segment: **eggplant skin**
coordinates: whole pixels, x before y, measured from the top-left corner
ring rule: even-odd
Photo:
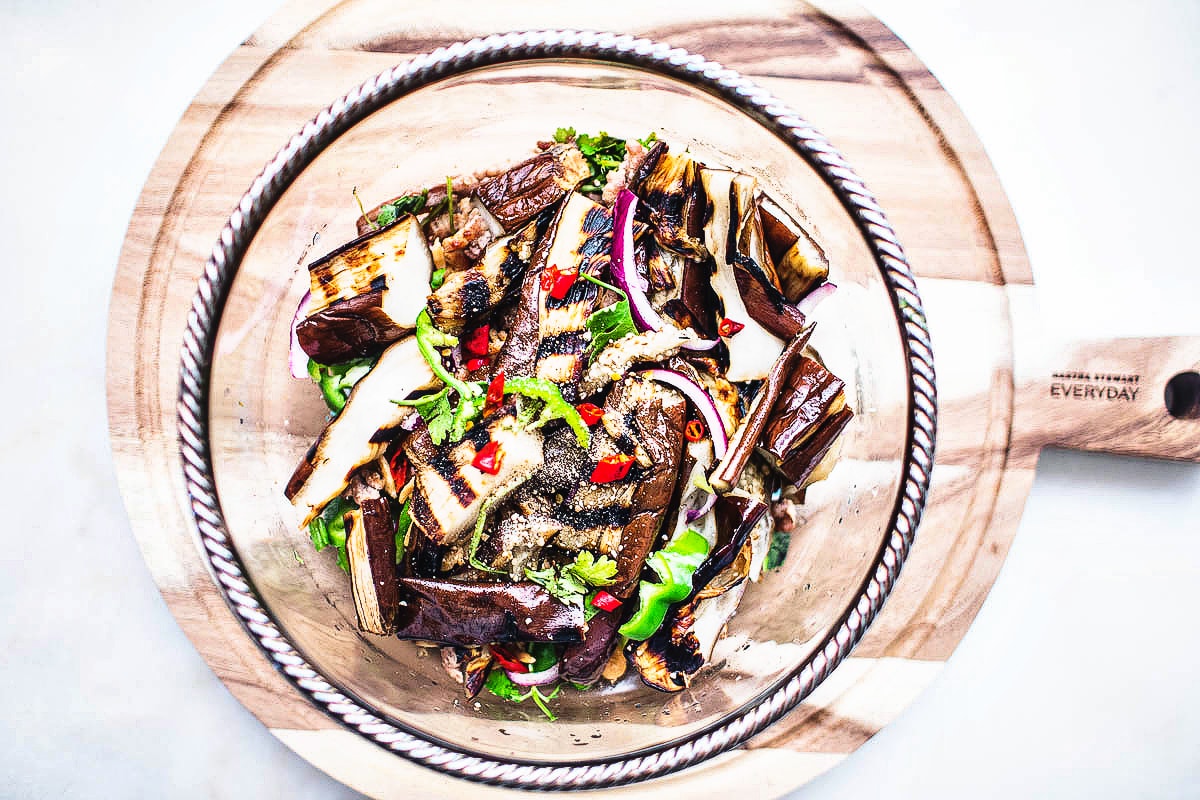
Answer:
[[[322,364],[337,364],[353,359],[374,356],[412,331],[398,326],[382,309],[383,289],[373,289],[363,294],[337,301],[306,318],[297,325],[296,334],[301,348],[314,360]]]
[[[617,633],[621,623],[619,616],[612,612],[599,611],[588,623],[588,628],[581,642],[569,645],[564,649],[561,660],[562,677],[576,683],[589,685],[597,681],[616,647],[620,638]]]
[[[379,497],[362,501],[360,510],[346,516],[352,523],[348,532],[347,547],[353,593],[360,628],[369,633],[384,635],[392,633],[400,601],[398,580],[395,569],[395,525],[386,499]]]
[[[772,409],[758,444],[760,451],[791,484],[799,486],[809,478],[854,415],[845,402],[844,383],[814,359],[803,356],[788,376]]]
[[[758,499],[737,494],[729,494],[718,497],[715,507],[718,537],[717,545],[693,575],[693,596],[699,593],[723,570],[730,566],[747,541],[754,527],[768,510],[768,505]]]
[[[500,223],[506,232],[512,232],[560,200],[590,174],[590,170],[575,144],[561,144],[550,148],[481,183],[476,190],[477,199]]]
[[[582,641],[586,625],[582,607],[562,604],[540,585],[530,582],[500,583],[436,580],[406,577],[400,579],[402,602],[397,618],[396,635],[402,639],[425,640],[454,645],[471,646],[508,642],[543,642],[571,643]]]

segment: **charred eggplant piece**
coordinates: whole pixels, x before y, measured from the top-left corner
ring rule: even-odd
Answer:
[[[589,685],[597,681],[616,648],[620,638],[617,634],[620,623],[619,617],[613,612],[599,611],[588,623],[588,628],[581,642],[569,645],[564,650],[561,660],[561,676],[567,680],[580,684]]]
[[[577,147],[572,143],[554,146],[479,184],[476,190],[476,197],[484,207],[503,227],[506,232],[514,231],[560,200],[590,174],[590,169]]]
[[[481,646],[491,643],[514,642],[580,642],[586,625],[582,608],[561,603],[540,585],[531,582],[497,583],[433,580],[407,577],[400,579],[403,602],[395,624],[398,638],[422,640],[462,646]]]
[[[686,418],[686,402],[675,392],[656,385],[646,386],[649,381],[629,381],[623,394],[635,391],[640,395],[653,391],[654,399],[637,401],[635,411],[636,439],[649,463],[640,476],[632,498],[632,514],[622,533],[620,548],[617,554],[617,576],[607,591],[621,599],[627,599],[636,588],[641,571],[657,537],[668,504],[674,494],[683,453]]]
[[[457,682],[463,685],[465,696],[469,699],[475,698],[484,687],[488,672],[494,660],[488,647],[477,647],[446,646],[442,648],[443,665],[449,675]]]
[[[775,268],[783,294],[788,301],[795,303],[828,278],[830,266],[825,252],[810,234],[776,204],[764,197],[758,205],[758,216],[766,248]]]
[[[743,422],[731,439],[725,456],[710,477],[710,484],[719,492],[727,492],[735,485],[769,421],[775,404],[786,385],[787,380],[802,358],[802,352],[811,336],[813,329],[811,325],[787,345],[770,369]]]
[[[643,566],[657,536],[662,517],[674,491],[683,449],[683,431],[686,420],[686,401],[678,393],[655,382],[634,375],[624,377],[607,395],[602,423],[594,429],[584,471],[580,481],[561,506],[549,512],[562,528],[551,543],[566,552],[588,550],[612,557],[617,561],[617,574],[607,591],[623,600],[633,593]],[[593,483],[588,476],[600,459],[620,455],[634,456],[635,462],[627,476],[619,480],[605,483]]]
[[[737,281],[735,269],[740,257],[736,248],[740,223],[738,198],[747,191],[746,183],[754,180],[729,170],[701,169],[701,178],[710,201],[711,213],[705,225],[705,242],[713,256],[711,283],[719,302],[722,316],[744,327],[724,340],[729,352],[729,365],[726,376],[732,382],[764,379],[786,343],[754,319],[747,308]]]
[[[641,678],[649,686],[668,692],[678,692],[688,687],[694,675],[708,662],[725,626],[736,611],[745,590],[745,581],[738,581],[727,591],[715,597],[701,599],[697,597],[678,608],[659,632],[636,647],[631,659]]]
[[[601,288],[590,282],[577,279],[562,299],[556,299],[548,292],[539,292],[538,340],[536,376],[558,384],[563,395],[569,402],[578,399],[578,387],[584,364],[584,352],[588,343],[586,322],[598,304]],[[572,194],[565,203],[553,230],[547,234],[553,239],[546,256],[546,268],[562,271],[576,270],[581,274],[598,276],[608,269],[612,251],[613,211],[579,194]]]
[[[803,357],[788,377],[775,404],[759,444],[759,449],[772,465],[793,485],[801,484],[808,479],[854,414],[846,403],[843,382],[814,359]]]
[[[664,247],[697,259],[703,259],[709,254],[702,239],[705,209],[705,196],[700,177],[700,165],[687,154],[672,154],[665,142],[658,142],[650,151],[634,176],[632,188],[641,198],[647,211],[647,216],[657,241]]]
[[[729,494],[718,497],[714,510],[717,522],[718,542],[705,561],[697,569],[693,577],[694,594],[700,594],[718,574],[730,566],[746,544],[755,527],[768,511],[768,504],[762,500],[737,494]]]
[[[522,477],[532,474],[543,462],[542,434],[538,431],[527,429],[516,420],[515,408],[510,405],[476,425],[461,442],[450,446],[434,445],[424,425],[409,441],[406,451],[416,476],[410,503],[410,513],[419,535],[440,546],[456,544],[473,529],[486,498],[498,503],[503,497],[497,494],[506,486],[516,487]],[[497,474],[482,471],[471,464],[477,453],[494,441],[501,453]]]
[[[529,223],[517,233],[493,242],[486,248],[481,264],[467,269],[448,273],[442,286],[428,296],[428,308],[435,325],[441,330],[451,333],[458,333],[471,321],[484,318],[515,290],[529,265],[538,235],[538,222]]]
[[[295,329],[301,348],[315,361],[322,364],[336,364],[355,358],[375,355],[413,330],[421,299],[427,290],[433,262],[423,234],[414,216],[408,216],[380,230],[358,238],[310,265],[311,298],[308,307],[313,310]]]
[[[293,474],[284,492],[299,512],[301,525],[307,525],[327,503],[342,492],[356,469],[378,458],[388,446],[388,437],[377,435],[382,431],[393,429],[415,412],[392,401],[432,386],[437,382],[420,352],[415,339],[410,337],[390,346],[367,375],[356,384],[344,408],[326,427]]]
[[[347,550],[354,600],[360,629],[379,636],[393,633],[399,603],[399,587],[395,569],[395,545],[396,529],[386,498],[365,499],[360,508],[346,513]]]

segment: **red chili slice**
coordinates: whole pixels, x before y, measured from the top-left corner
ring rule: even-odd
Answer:
[[[595,607],[608,612],[616,610],[622,603],[618,598],[604,590],[598,590],[592,599],[591,604]]]
[[[573,270],[560,271],[556,277],[549,293],[552,298],[559,300],[564,299],[571,288],[575,283],[579,275],[578,270]]]
[[[592,403],[584,402],[575,407],[586,425],[591,426],[595,424],[601,420],[605,413],[604,409]]]
[[[732,336],[744,329],[745,325],[728,318],[723,318],[718,325],[718,333],[723,337],[727,337]]]
[[[492,646],[490,649],[493,657],[503,668],[512,672],[522,673],[526,673],[530,670],[528,665],[510,656],[498,647]]]
[[[478,451],[472,461],[472,465],[479,470],[488,474],[495,475],[499,473],[502,453],[498,441],[489,441],[483,448]]]
[[[489,353],[490,326],[486,324],[479,327],[463,340],[462,344],[465,351],[469,354],[479,356],[485,356]]]
[[[488,385],[487,393],[483,411],[485,415],[492,413],[502,405],[505,385],[505,375],[503,370],[499,370]]]
[[[608,483],[623,479],[627,476],[634,460],[632,456],[620,454],[602,457],[591,474],[591,481],[595,483]]]
[[[402,447],[394,453],[389,462],[389,466],[396,489],[398,490],[404,486],[407,482],[409,464]]]
[[[704,424],[698,420],[691,420],[686,424],[684,434],[686,439],[690,442],[699,442],[704,438],[706,431]]]
[[[559,275],[559,269],[557,264],[553,264],[543,270],[540,277],[540,287],[542,291],[549,292],[553,287]]]
[[[490,363],[488,358],[482,357],[472,358],[466,362],[466,366],[469,371],[474,371],[482,368],[486,366]]]

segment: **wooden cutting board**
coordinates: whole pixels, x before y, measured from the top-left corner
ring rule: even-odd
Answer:
[[[1051,446],[1200,461],[1200,376],[1179,378],[1172,385],[1173,417],[1163,401],[1167,381],[1200,367],[1200,337],[1054,343],[1038,327],[1032,276],[1015,219],[982,147],[947,93],[889,30],[856,6],[834,0],[809,5],[789,0],[744,0],[736,4],[694,0],[685,5],[608,0],[603,21],[630,20],[628,31],[696,51],[751,76],[803,113],[845,154],[880,199],[918,274],[933,336],[941,407],[933,489],[916,545],[885,608],[851,658],[791,714],[740,749],[673,776],[599,794],[636,798],[670,788],[705,797],[753,786],[757,796],[780,796],[838,763],[899,714],[936,675],[967,630],[997,575],[1017,527],[1041,448]],[[183,116],[149,178],[130,224],[113,290],[108,348],[108,400],[114,456],[131,521],[151,572],[181,626],[230,691],[287,745],[332,776],[375,798],[457,796],[465,785],[400,759],[340,728],[289,687],[245,634],[218,594],[192,537],[176,445],[175,406],[180,338],[195,283],[218,232],[245,189],[282,143],[335,97],[400,60],[454,41],[503,30],[597,26],[589,4],[534,0],[500,3],[469,0],[400,4],[392,0],[293,0],[236,50],[209,80]],[[472,793],[498,797],[517,792],[472,786]]]

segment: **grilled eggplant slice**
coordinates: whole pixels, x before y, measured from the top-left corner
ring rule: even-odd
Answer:
[[[311,298],[308,307],[315,310],[297,326],[296,334],[303,351],[320,364],[337,364],[354,358],[376,355],[393,342],[412,332],[433,268],[429,249],[415,216],[407,216],[382,229],[358,238],[310,265]]]
[[[359,509],[350,510],[345,517],[347,536],[346,546],[352,584],[352,591],[357,613],[359,627],[366,632],[384,636],[393,632],[397,612],[399,608],[399,588],[395,567],[395,548],[396,528],[386,498],[366,499]]]
[[[536,376],[558,383],[564,397],[571,401],[578,399],[578,384],[582,374],[587,337],[586,319],[596,310],[601,288],[590,282],[578,279],[561,300],[553,298],[546,292],[539,292],[538,340]],[[572,194],[567,200],[551,233],[552,242],[546,254],[545,268],[557,268],[561,271],[576,269],[581,274],[597,276],[608,268],[612,251],[613,211],[579,194]]]
[[[543,462],[542,434],[538,431],[527,429],[517,421],[514,406],[509,405],[474,427],[462,441],[452,446],[434,445],[423,425],[409,441],[406,450],[416,476],[410,503],[410,514],[420,534],[437,546],[456,545],[475,525],[485,500],[499,501],[504,498],[497,493],[504,487],[516,487],[521,479],[533,473]],[[501,455],[498,474],[491,475],[471,465],[477,453],[491,442],[498,443]]]
[[[378,433],[398,427],[414,410],[393,403],[417,391],[431,387],[437,382],[420,352],[415,339],[410,337],[391,345],[381,356],[371,371],[356,384],[344,408],[326,427],[293,474],[284,493],[299,512],[301,525],[307,525],[327,503],[342,492],[356,469],[378,458],[387,447],[386,437]]]
[[[767,251],[775,267],[783,294],[791,302],[796,302],[828,278],[830,266],[825,252],[807,230],[772,201],[763,197],[758,206],[758,215]]]
[[[633,189],[642,199],[656,239],[663,247],[701,260],[707,257],[708,251],[702,239],[705,210],[705,196],[701,181],[699,164],[685,153],[672,153],[665,142],[657,142],[634,175]]]
[[[776,469],[794,486],[807,481],[853,416],[853,412],[846,404],[843,382],[813,358],[803,357],[789,375],[773,407],[759,443],[759,450]]]
[[[621,624],[620,617],[614,612],[599,611],[588,623],[588,628],[581,642],[569,645],[563,651],[561,662],[561,673],[562,677],[575,683],[589,685],[597,681],[609,660],[619,641],[618,630]]]
[[[463,646],[475,646],[506,642],[581,642],[586,625],[582,607],[562,604],[540,585],[531,582],[505,583],[434,580],[406,577],[399,580],[404,602],[397,617],[396,635],[402,639],[416,639]]]
[[[486,249],[481,263],[468,269],[448,273],[442,286],[428,296],[428,308],[435,325],[441,330],[457,334],[470,322],[486,317],[520,285],[520,281],[531,260],[538,233],[538,224],[536,219],[514,234],[492,242]]]
[[[746,587],[745,580],[739,580],[728,590],[714,597],[696,598],[684,604],[669,617],[667,622],[656,634],[640,644],[633,652],[632,661],[640,676],[647,685],[666,692],[678,692],[688,687],[694,675],[710,660],[715,646],[727,624],[738,608]]]
[[[593,438],[591,457],[596,462],[603,456],[621,452],[636,457],[636,467],[623,480],[607,484],[583,485],[572,499],[572,505],[587,511],[610,508],[610,496],[628,497],[627,518],[620,530],[618,547],[611,547],[611,538],[601,537],[601,551],[616,557],[617,575],[607,591],[624,600],[635,590],[643,565],[655,541],[668,504],[673,496],[683,452],[686,403],[682,395],[655,382],[630,374],[609,392],[601,428]]]
[[[788,378],[799,362],[813,330],[812,325],[792,341],[771,367],[765,382],[756,395],[742,424],[731,437],[726,454],[709,479],[712,487],[719,492],[728,492],[737,482],[770,419],[775,404],[787,384]]]
[[[590,169],[578,148],[572,142],[551,147],[497,175],[482,182],[476,189],[476,197],[483,206],[503,227],[506,232],[515,231],[536,216],[559,201],[590,175]]]
[[[701,169],[701,179],[710,201],[711,212],[704,229],[705,242],[713,256],[711,285],[718,298],[722,316],[743,325],[741,330],[725,339],[729,354],[729,365],[726,376],[732,383],[763,379],[784,348],[785,342],[758,323],[747,309],[738,286],[735,268],[738,259],[736,234],[739,226],[736,179],[743,178],[736,171]]]

